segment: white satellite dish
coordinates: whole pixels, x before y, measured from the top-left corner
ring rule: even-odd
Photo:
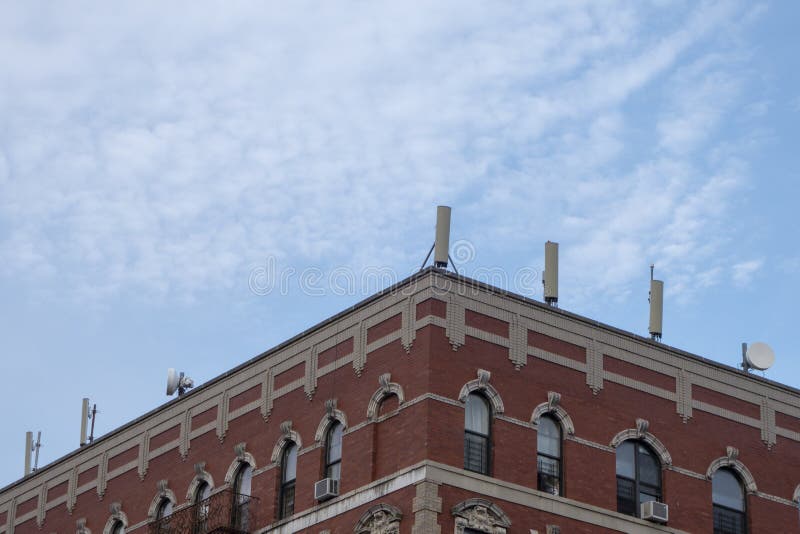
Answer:
[[[754,342],[749,345],[744,355],[746,364],[751,368],[759,370],[767,370],[774,364],[775,356],[773,349],[768,344],[761,342]]]
[[[185,390],[194,386],[194,381],[190,378],[185,376],[183,372],[178,373],[174,368],[169,368],[167,372],[167,381],[166,394],[171,397],[177,389],[179,396],[184,395]]]

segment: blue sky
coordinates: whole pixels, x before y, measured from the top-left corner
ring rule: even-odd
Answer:
[[[85,395],[98,404],[97,436],[165,402],[165,368],[182,368],[200,384],[371,294],[380,283],[363,281],[379,270],[400,279],[417,269],[432,242],[436,204],[453,206],[453,248],[461,273],[495,281],[511,290],[540,299],[543,242],[561,242],[560,307],[641,334],[647,334],[649,264],[666,284],[664,342],[734,366],[740,361],[740,342],[767,341],[776,351],[777,363],[765,376],[800,388],[800,363],[794,335],[800,268],[796,201],[800,193],[800,65],[796,27],[800,11],[796,2],[556,2],[158,3],[4,3],[0,10],[0,390],[7,411],[0,451],[0,486],[22,475],[25,430],[43,431],[42,466],[78,446],[80,401]]]

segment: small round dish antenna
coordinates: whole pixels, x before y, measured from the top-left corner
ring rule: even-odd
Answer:
[[[183,395],[186,389],[192,388],[194,385],[193,379],[186,377],[183,372],[178,373],[174,368],[169,368],[167,371],[167,379],[166,394],[171,397],[177,390],[179,396]]]
[[[761,342],[754,342],[749,345],[744,353],[744,360],[743,364],[748,368],[760,370],[767,370],[774,364],[775,356],[773,349],[768,344]]]

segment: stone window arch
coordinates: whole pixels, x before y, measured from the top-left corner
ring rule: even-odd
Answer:
[[[246,451],[246,442],[241,442],[234,446],[234,452],[236,457],[229,467],[224,478],[224,482],[227,486],[231,486],[234,484],[237,475],[243,464],[249,465],[252,470],[255,471],[257,467],[255,458],[252,454]]]
[[[177,506],[177,500],[173,491],[168,488],[168,482],[165,478],[157,482],[157,493],[151,502],[148,511],[148,518],[152,521],[171,515],[173,507]]]
[[[333,398],[325,401],[326,414],[320,422],[315,433],[315,443],[322,443],[330,428],[337,422],[342,425],[343,429],[347,429],[348,425],[346,416],[343,411],[337,409],[337,398]]]
[[[707,479],[711,480],[715,472],[721,468],[729,468],[737,474],[747,493],[753,493],[757,492],[757,488],[755,480],[748,468],[738,459],[739,452],[737,448],[730,446],[726,446],[726,456],[718,458],[711,462],[706,474]],[[795,493],[797,497],[797,490]]]
[[[367,420],[374,421],[378,419],[381,404],[386,397],[393,395],[397,396],[398,401],[398,405],[402,405],[405,399],[403,389],[398,383],[391,382],[391,373],[381,374],[378,380],[380,387],[371,397],[368,405],[367,414]]]
[[[192,480],[187,490],[186,499],[187,502],[194,502],[199,488],[205,483],[210,489],[213,489],[215,485],[212,475],[205,470],[206,462],[199,462],[194,465],[195,476]]]
[[[366,510],[357,523],[354,529],[354,534],[399,534],[400,530],[400,522],[402,518],[402,513],[399,508],[385,503],[381,503]]]
[[[799,506],[800,504],[800,484],[798,484],[794,491],[793,496],[792,498],[793,502],[798,503]]]
[[[110,506],[110,516],[106,523],[102,534],[121,534],[127,531],[129,524],[127,516],[122,510],[120,502],[113,502]]]
[[[487,534],[506,534],[511,525],[511,521],[505,513],[496,505],[487,500],[479,498],[471,498],[460,503],[453,507],[451,511],[455,519],[455,527],[454,534],[464,534],[465,529],[475,530]]]
[[[280,427],[281,431],[281,436],[275,445],[270,459],[272,463],[277,465],[280,462],[282,454],[287,444],[293,443],[297,446],[298,452],[302,449],[302,440],[300,435],[292,427],[292,420],[288,420],[281,423]]]
[[[670,453],[660,440],[648,431],[649,427],[649,422],[644,419],[636,419],[636,428],[623,430],[614,436],[611,441],[610,446],[615,449],[622,443],[628,440],[637,440],[646,443],[650,448],[659,458],[662,466],[672,465],[672,459]]]
[[[498,415],[504,413],[504,405],[498,391],[489,383],[491,376],[490,372],[482,369],[478,369],[477,374],[477,378],[468,382],[461,388],[458,399],[461,403],[466,403],[468,396],[472,393],[479,393],[489,402],[492,408],[492,415]]]
[[[562,432],[566,435],[574,435],[575,431],[573,422],[571,418],[564,408],[560,405],[561,396],[558,392],[549,391],[547,401],[536,406],[532,413],[531,422],[534,426],[538,425],[538,421],[543,415],[548,414],[558,421],[562,428]]]

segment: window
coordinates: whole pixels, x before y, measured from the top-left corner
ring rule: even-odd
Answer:
[[[173,504],[167,497],[163,497],[160,501],[156,510],[156,521],[157,527],[156,529],[159,534],[167,534],[171,533],[169,516],[170,517],[173,511]]]
[[[488,475],[489,474],[490,444],[490,409],[488,403],[484,397],[478,394],[472,393],[467,396],[465,411],[464,469]]]
[[[124,525],[122,521],[116,520],[118,521],[115,521],[110,530],[110,534],[125,534],[125,530]]]
[[[291,516],[294,512],[295,492],[295,488],[297,461],[297,446],[294,442],[290,442],[285,445],[281,460],[281,480],[279,492],[279,520]]]
[[[647,501],[662,501],[661,480],[661,466],[659,460],[647,445],[642,442],[630,440],[622,443],[617,447],[616,458],[617,492],[617,511],[623,513],[638,517],[640,513],[640,505]]]
[[[342,442],[343,425],[337,421],[332,424],[327,433],[325,451],[326,449],[325,471],[324,476],[331,479],[340,480],[341,472]]]
[[[249,519],[249,505],[252,483],[252,466],[246,462],[242,462],[237,471],[234,480],[233,489],[234,491],[231,523],[234,528],[241,530],[247,530]]]
[[[201,481],[196,489],[194,497],[194,503],[195,507],[194,512],[194,532],[201,533],[206,531],[206,526],[209,510],[209,504],[208,500],[211,492],[211,487],[207,482]]]
[[[746,514],[745,497],[742,485],[736,474],[730,469],[723,468],[716,471],[712,478],[712,493],[714,534],[743,534],[747,532],[746,523]]]
[[[558,495],[562,495],[562,470],[561,451],[562,439],[560,426],[551,416],[545,415],[539,418],[537,433],[537,486],[539,490]]]
[[[156,521],[164,519],[168,517],[172,514],[173,510],[173,504],[169,499],[165,497],[160,502],[157,509],[156,516]]]

